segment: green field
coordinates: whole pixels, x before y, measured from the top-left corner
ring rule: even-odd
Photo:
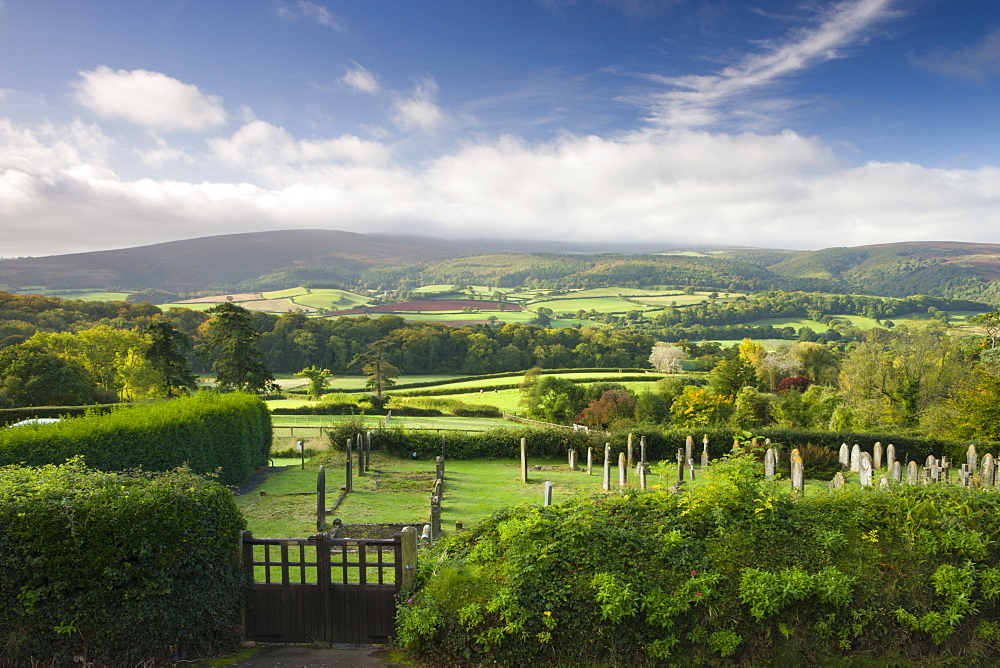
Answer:
[[[309,294],[304,293],[294,296],[292,300],[294,303],[309,307],[320,309],[340,310],[351,309],[370,302],[370,298],[346,291],[333,289],[313,289]]]
[[[15,294],[33,294],[64,299],[71,299],[87,301],[124,301],[131,292],[114,292],[98,290],[66,290],[26,287],[14,291]]]
[[[299,295],[303,295],[308,293],[307,289],[300,287],[296,287],[282,290],[263,292],[261,294],[264,299],[281,299],[294,297]]]
[[[560,298],[544,299],[530,303],[533,310],[542,307],[551,309],[557,313],[569,313],[574,314],[581,310],[588,311],[595,311],[601,313],[623,313],[636,310],[642,311],[650,308],[629,302],[617,297],[593,297],[591,298]]]

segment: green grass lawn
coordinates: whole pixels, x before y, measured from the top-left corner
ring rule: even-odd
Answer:
[[[617,465],[611,467],[612,492],[602,490],[603,454],[595,450],[593,475],[586,475],[586,452],[580,455],[580,471],[570,471],[564,459],[529,458],[529,483],[520,481],[520,462],[516,460],[447,460],[442,511],[442,529],[453,530],[457,521],[470,528],[500,507],[526,503],[540,505],[543,501],[545,480],[553,482],[553,503],[557,504],[580,495],[619,494]],[[248,528],[258,537],[304,537],[315,532],[316,495],[289,495],[298,492],[315,492],[318,466],[322,462],[326,468],[327,506],[333,506],[345,481],[344,451],[331,451],[307,462],[305,471],[293,460],[293,466],[270,476],[262,486],[235,499],[248,520]],[[354,490],[328,518],[328,523],[337,517],[344,523],[426,523],[429,519],[429,497],[434,475],[434,462],[430,459],[415,460],[390,457],[378,452],[372,452],[372,469],[367,476],[353,476]],[[653,462],[653,472],[646,478],[649,489],[667,490],[676,480],[676,466],[666,465],[662,470]],[[805,493],[809,495],[831,493],[828,481],[807,480]],[[698,468],[696,480],[685,484],[702,485],[708,476]],[[629,489],[636,489],[637,483],[633,469],[628,471]],[[775,489],[790,492],[789,480],[779,480]],[[849,485],[857,485],[857,474],[845,474]]]

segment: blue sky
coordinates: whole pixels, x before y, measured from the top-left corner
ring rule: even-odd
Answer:
[[[131,246],[183,238],[259,230],[319,228],[448,236],[647,242],[651,250],[676,243],[811,248],[915,240],[1000,241],[1000,3],[995,0],[760,0],[351,0],[146,0],[0,0],[0,256],[39,255]]]

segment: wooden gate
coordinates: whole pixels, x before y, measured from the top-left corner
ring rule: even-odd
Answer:
[[[306,643],[314,641],[363,644],[387,642],[394,633],[396,596],[404,579],[401,535],[388,539],[334,539],[322,533],[305,539],[259,539],[244,531],[242,549],[243,568],[252,584],[246,605],[245,624],[247,638],[263,642]]]

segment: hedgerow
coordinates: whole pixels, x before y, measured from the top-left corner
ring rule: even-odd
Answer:
[[[257,467],[266,464],[272,438],[270,414],[263,401],[255,396],[237,393],[221,395],[206,393],[155,404],[122,407],[106,415],[88,415],[48,425],[17,427],[0,431],[0,465],[39,465],[64,462],[77,455],[82,456],[89,467],[107,471],[138,469],[161,471],[187,464],[194,473],[210,473],[218,471],[219,481],[225,484],[237,483],[249,477]]]
[[[234,558],[244,522],[227,488],[183,469],[157,474],[107,473],[88,470],[79,459],[67,463],[36,468],[0,467],[0,580],[0,665],[89,665],[132,666],[171,656],[180,650],[203,651],[231,648],[238,637],[239,614],[245,583]]]
[[[471,531],[455,533],[437,546],[436,553],[421,561],[415,586],[404,594],[397,618],[398,641],[432,663],[479,661],[500,665],[919,665],[932,657],[936,665],[995,665],[1000,658],[1000,569],[996,566],[1000,551],[1000,496],[993,490],[971,490],[949,485],[849,489],[808,497],[793,495],[762,478],[760,465],[746,453],[714,463],[708,483],[676,495],[661,491],[579,498],[556,506],[520,506],[499,511]]]

